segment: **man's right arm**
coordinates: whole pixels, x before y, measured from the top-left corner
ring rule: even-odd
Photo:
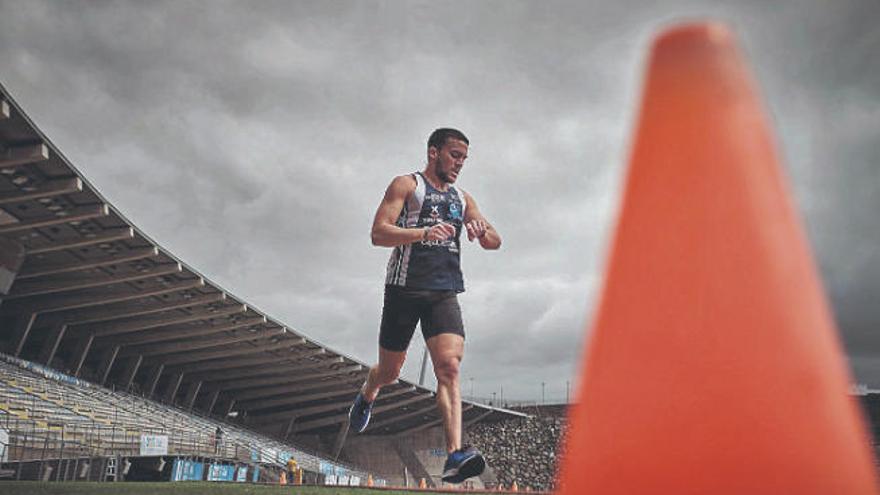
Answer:
[[[450,224],[437,224],[428,229],[420,228],[399,228],[396,223],[407,197],[414,192],[416,185],[414,178],[410,175],[396,177],[388,187],[375,215],[371,233],[372,244],[376,246],[391,247],[415,243],[424,240],[442,240],[453,234],[455,230]]]

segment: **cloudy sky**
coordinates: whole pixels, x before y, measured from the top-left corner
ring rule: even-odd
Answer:
[[[795,194],[858,379],[880,388],[880,66],[880,4],[876,1],[675,1],[468,2],[142,1],[135,2],[0,0],[0,80],[52,141],[105,197],[146,234],[221,287],[298,331],[362,361],[374,361],[387,249],[370,246],[369,229],[374,211],[391,177],[423,168],[427,135],[437,126],[457,126],[471,138],[470,156],[460,180],[505,238],[501,252],[485,252],[470,244],[463,249],[463,264],[468,290],[461,298],[469,340],[462,372],[464,395],[534,399],[561,399],[576,373],[581,347],[599,290],[650,39],[660,27],[676,19],[711,16],[732,25],[759,81]],[[423,343],[417,337],[404,376],[416,381]]]

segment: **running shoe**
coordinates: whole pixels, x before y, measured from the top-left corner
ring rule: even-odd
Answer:
[[[349,413],[350,425],[352,429],[359,433],[363,432],[366,429],[370,419],[373,403],[367,402],[361,392],[359,392],[356,397],[353,404],[350,409]]]
[[[486,464],[485,460],[478,450],[470,446],[465,446],[448,454],[444,467],[443,475],[441,479],[445,482],[458,484],[471,477],[478,476],[483,473]]]

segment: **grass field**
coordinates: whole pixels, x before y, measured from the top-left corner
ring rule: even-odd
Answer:
[[[150,483],[142,482],[120,483],[89,483],[85,482],[65,483],[26,482],[0,481],[0,494],[24,494],[31,495],[80,494],[85,495],[100,494],[147,495],[157,494],[162,495],[197,495],[201,494],[220,495],[270,495],[275,494],[316,495],[408,495],[415,493],[431,493],[423,491],[407,491],[384,489],[354,488],[327,486],[278,486],[209,482],[166,482]]]

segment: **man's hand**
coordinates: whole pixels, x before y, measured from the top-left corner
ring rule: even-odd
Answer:
[[[484,220],[476,219],[467,223],[466,226],[468,236],[468,240],[472,242],[474,239],[478,239],[483,237],[487,233],[489,226]]]
[[[442,241],[447,239],[450,237],[455,235],[455,228],[452,224],[444,223],[438,223],[426,229],[425,240],[432,241]]]

